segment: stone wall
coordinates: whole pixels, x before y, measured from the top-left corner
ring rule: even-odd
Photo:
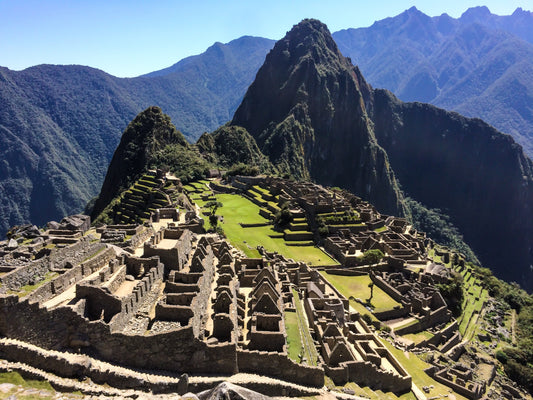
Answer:
[[[320,387],[324,385],[324,371],[322,368],[298,364],[291,360],[285,355],[273,352],[252,351],[237,349],[237,357],[238,371],[252,373],[269,376],[311,387]]]
[[[373,313],[375,317],[381,321],[383,321],[400,318],[405,317],[409,314],[410,310],[410,308],[402,306],[400,307],[389,310],[379,312],[379,311]]]
[[[45,277],[46,273],[53,269],[63,269],[68,262],[71,265],[76,265],[83,261],[88,256],[97,252],[106,246],[101,243],[91,243],[89,238],[83,237],[74,244],[66,247],[53,249],[48,257],[44,257],[38,260],[29,263],[3,275],[0,279],[0,283],[8,289],[17,290],[26,285],[37,282]]]
[[[28,296],[31,302],[43,302],[48,300],[53,296],[59,295],[71,286],[83,278],[91,274],[105,265],[116,256],[115,255],[114,249],[108,248],[88,260],[78,265],[74,266],[49,282],[45,283],[35,290]]]
[[[171,371],[181,373],[195,373],[234,374],[237,369],[235,344],[209,346],[195,337],[191,326],[159,334],[145,335],[129,335],[117,332],[112,334],[109,325],[101,321],[89,321],[75,311],[73,307],[65,307],[49,310],[40,307],[37,303],[31,304],[27,301],[19,301],[18,296],[0,296],[0,334],[9,337],[25,341],[47,349],[66,350],[80,348],[82,352],[88,352],[97,358],[121,365],[126,365],[137,368]]]
[[[213,181],[211,182],[210,183],[210,187],[214,192],[232,194],[239,192],[236,188],[229,186],[218,184],[217,182]]]
[[[369,386],[374,390],[381,390],[385,392],[391,391],[395,393],[407,392],[411,389],[412,379],[408,374],[404,374],[403,376],[379,369],[373,364],[367,361],[354,361],[350,362],[342,363],[337,367],[333,367],[325,366],[326,372],[338,386],[350,381],[358,382],[356,383],[361,386]],[[402,367],[399,371],[403,371]]]
[[[199,279],[198,283],[199,285],[199,291],[196,297],[192,300],[191,305],[194,315],[191,321],[194,333],[196,337],[203,336],[203,328],[207,320],[208,316],[206,312],[211,294],[211,287],[214,277],[215,270],[214,261],[214,254],[211,246],[206,246],[206,255],[202,261],[202,264],[204,268],[203,277]]]
[[[451,314],[447,307],[444,306],[430,313],[430,314],[419,319],[417,323],[401,328],[396,329],[394,330],[397,335],[404,335],[410,333],[418,332],[439,324],[448,322],[451,318]]]
[[[404,298],[404,297],[400,292],[390,285],[380,277],[372,273],[369,274],[369,275],[372,281],[381,289],[390,296],[396,301],[401,303],[401,302]]]

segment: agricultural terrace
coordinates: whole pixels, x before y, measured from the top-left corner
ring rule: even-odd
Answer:
[[[476,332],[478,326],[478,322],[486,300],[488,297],[488,293],[486,289],[483,289],[478,279],[474,275],[472,270],[467,266],[463,267],[455,266],[457,272],[459,272],[463,277],[463,285],[465,293],[462,305],[462,311],[461,315],[458,319],[459,325],[459,331],[464,338],[469,340],[473,338]]]
[[[481,286],[479,279],[475,275],[473,269],[468,266],[452,265],[451,261],[447,263],[437,254],[439,249],[437,246],[437,250],[432,249],[428,252],[428,256],[436,262],[444,263],[448,268],[452,268],[463,277],[464,296],[461,315],[458,317],[459,327],[459,331],[465,340],[471,340],[479,327],[478,320],[482,312],[485,302],[488,297],[488,291]]]
[[[241,250],[249,257],[260,257],[257,246],[263,246],[269,251],[274,251],[288,258],[305,262],[310,265],[334,265],[339,264],[316,246],[292,246],[287,244],[282,233],[274,231],[268,220],[259,214],[260,207],[241,195],[233,194],[220,194],[214,195],[203,182],[193,182],[183,187],[189,192],[191,199],[199,206],[204,217],[211,211],[207,208],[201,208],[212,201],[221,202],[223,207],[218,207],[215,213],[222,218],[219,223],[231,244]],[[244,227],[240,224],[254,224],[254,227]]]

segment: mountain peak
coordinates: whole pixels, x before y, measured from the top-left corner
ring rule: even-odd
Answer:
[[[473,7],[469,8],[461,15],[460,19],[465,21],[468,22],[474,22],[480,19],[489,17],[492,15],[488,7],[484,6],[476,6],[478,7]]]
[[[385,153],[377,144],[365,107],[365,100],[371,89],[359,72],[340,52],[326,25],[317,20],[306,19],[293,27],[274,47],[267,57],[234,116],[231,125],[245,128],[255,139],[262,153],[266,155],[274,165],[298,178],[311,179],[326,185],[344,187],[375,203],[379,209],[392,214],[403,214],[399,192]]]
[[[274,51],[281,51],[290,56],[292,63],[296,58],[300,58],[309,55],[310,51],[315,62],[319,62],[326,61],[323,59],[326,54],[328,59],[335,58],[343,58],[339,51],[335,42],[329,30],[325,24],[318,20],[314,19],[305,19],[295,26],[287,33],[286,36],[275,45]]]

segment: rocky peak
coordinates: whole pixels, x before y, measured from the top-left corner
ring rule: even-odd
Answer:
[[[344,187],[373,202],[383,212],[399,214],[403,213],[397,188],[384,151],[377,145],[367,113],[365,103],[371,90],[356,67],[340,53],[327,27],[318,20],[306,19],[293,27],[271,50],[235,114],[231,125],[244,127],[256,140],[261,150],[273,164],[299,178],[314,180],[321,184]]]
[[[482,19],[490,17],[492,15],[488,7],[484,6],[480,6],[476,7],[472,7],[468,9],[461,15],[460,19],[466,22],[476,22]]]

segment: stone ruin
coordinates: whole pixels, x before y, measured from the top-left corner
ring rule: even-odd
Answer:
[[[78,216],[53,224],[34,238],[0,244],[0,335],[49,350],[77,353],[130,368],[154,370],[170,374],[210,374],[229,375],[239,372],[256,373],[311,387],[322,387],[326,374],[338,385],[352,382],[378,390],[400,393],[410,390],[412,378],[376,336],[375,331],[349,303],[316,269],[262,249],[262,258],[248,258],[217,235],[205,233],[197,212],[160,209],[143,225],[109,225],[87,232],[89,220]],[[316,214],[356,212],[362,222],[351,227],[334,229],[324,240],[324,249],[338,259],[341,265],[327,272],[345,274],[368,274],[372,282],[401,305],[395,309],[375,314],[382,322],[409,317],[417,321],[395,334],[440,328],[425,345],[447,350],[458,344],[461,338],[442,297],[433,285],[450,280],[449,268],[427,259],[427,248],[433,244],[403,219],[381,215],[373,207],[354,196],[329,191],[310,183],[292,184],[276,178],[254,177],[236,177],[233,188],[244,191],[251,185],[261,185],[288,202],[311,222]],[[300,301],[311,340],[306,345],[316,349],[316,357],[295,362],[288,357],[285,313],[295,312]],[[454,382],[464,382],[471,398],[486,388],[471,385],[468,374],[435,368],[428,373],[455,390]],[[377,265],[361,265],[358,260],[364,251],[380,249],[386,257]],[[38,287],[19,297],[21,289],[30,285]]]

